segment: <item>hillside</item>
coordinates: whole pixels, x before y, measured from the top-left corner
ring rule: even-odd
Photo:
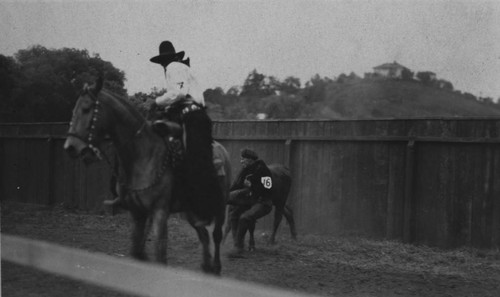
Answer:
[[[466,117],[489,116],[500,116],[500,105],[482,103],[469,96],[456,92],[425,85],[415,81],[387,80],[367,80],[363,79],[352,82],[342,83],[330,83],[326,89],[326,104],[321,112],[321,117],[330,118],[352,118],[359,119],[382,118],[404,118],[427,117]]]

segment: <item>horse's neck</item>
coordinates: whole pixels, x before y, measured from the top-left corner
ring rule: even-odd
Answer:
[[[149,182],[156,173],[157,168],[161,165],[164,152],[164,147],[161,140],[150,128],[147,123],[141,124],[135,123],[126,125],[116,125],[111,135],[112,140],[115,146],[120,161],[121,173],[123,179],[127,182],[139,187],[145,183]]]

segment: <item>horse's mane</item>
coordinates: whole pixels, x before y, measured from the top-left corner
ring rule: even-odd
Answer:
[[[118,111],[119,113],[128,115],[132,119],[140,123],[144,123],[146,120],[145,118],[131,102],[125,97],[121,95],[111,91],[105,88],[100,91],[99,95],[102,102],[109,105],[114,109]]]

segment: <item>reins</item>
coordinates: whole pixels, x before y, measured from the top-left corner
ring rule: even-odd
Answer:
[[[93,115],[89,125],[90,126],[86,128],[89,132],[87,139],[82,138],[81,136],[75,133],[67,133],[67,136],[70,136],[75,137],[81,140],[87,144],[87,145],[101,161],[102,159],[102,153],[97,146],[93,143],[94,139],[94,132],[96,124],[98,118],[99,108],[100,103],[99,102],[97,96],[95,96],[90,92],[86,89],[85,92],[94,99],[94,106]],[[71,120],[70,125],[70,126],[73,124]]]

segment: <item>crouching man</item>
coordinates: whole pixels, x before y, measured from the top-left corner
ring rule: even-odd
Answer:
[[[231,227],[234,245],[233,250],[229,252],[228,257],[233,258],[242,257],[244,252],[244,238],[248,228],[260,218],[268,214],[272,209],[272,183],[271,172],[263,160],[259,159],[257,154],[248,148],[241,151],[241,160],[242,168],[231,188],[230,200],[227,202],[230,206],[229,221]]]

